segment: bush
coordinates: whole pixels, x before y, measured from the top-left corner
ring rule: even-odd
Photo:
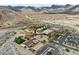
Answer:
[[[25,41],[22,36],[18,36],[20,37],[16,37],[15,40],[16,43],[19,44],[23,43]]]
[[[68,49],[66,49],[66,52],[70,52],[70,50]]]
[[[31,48],[29,49],[33,52],[37,51],[35,49]]]
[[[50,43],[54,42],[52,41],[55,40],[55,36],[53,36],[48,39]]]

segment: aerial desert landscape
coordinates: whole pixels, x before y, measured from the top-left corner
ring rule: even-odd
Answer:
[[[24,6],[0,6],[0,55],[79,55],[79,5],[72,5],[69,4],[65,5],[51,5],[50,7],[46,6],[48,7],[42,7],[26,6],[28,7]]]

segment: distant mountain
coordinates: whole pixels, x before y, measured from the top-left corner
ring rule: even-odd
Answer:
[[[26,6],[0,6],[0,7],[4,7],[19,12],[19,11],[33,12],[34,10],[35,12],[40,12],[40,11],[43,11],[44,13],[49,13],[49,14],[57,14],[57,13],[60,13],[60,14],[79,14],[79,5],[70,5],[70,4],[66,4],[66,5],[51,5],[50,7],[47,6],[47,7],[34,7],[34,6],[28,6],[26,7]],[[44,11],[45,11],[45,12]]]
[[[37,11],[41,11],[47,9],[45,10],[54,9],[62,8],[66,8],[71,5],[67,4],[66,6],[62,5],[51,5],[50,7],[46,6],[48,7],[39,7],[29,6],[25,7],[27,6],[0,6],[1,7],[3,7],[11,9],[15,11],[21,11],[31,9],[29,10]]]
[[[22,11],[19,9],[26,8],[25,6],[24,6],[7,6],[8,8],[18,12],[18,11]]]
[[[51,8],[55,9],[60,8],[65,6],[63,5],[52,5]]]
[[[57,5],[52,5],[50,9],[49,8],[47,13],[52,14],[58,14],[56,13],[61,14],[79,14],[79,5],[72,5],[69,4],[61,6]]]
[[[66,11],[62,13],[71,14],[79,14],[79,5],[74,5],[76,6],[72,6],[66,10],[64,10]]]
[[[72,11],[78,9],[79,12],[79,5],[75,5],[77,6],[72,6],[72,7],[68,9],[68,11]]]
[[[41,9],[55,9],[60,8],[65,6],[63,5],[51,5],[50,7],[46,6],[48,7],[41,7]]]
[[[67,4],[63,7],[68,8],[73,5]]]
[[[35,11],[40,11],[40,8],[35,7],[31,6],[26,6],[28,7],[24,6],[7,6],[8,8],[18,12],[21,11],[25,11],[26,9],[26,11],[30,10]]]

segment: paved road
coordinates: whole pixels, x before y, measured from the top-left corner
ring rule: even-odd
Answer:
[[[46,55],[49,49],[52,48],[52,55],[58,55],[59,54],[59,50],[55,47],[48,44],[46,44],[46,45],[39,49],[36,54],[39,55]],[[54,49],[54,50],[53,51],[53,49]]]
[[[62,45],[65,40],[67,37],[68,36],[71,34],[68,32],[63,36],[62,36],[57,40],[59,41],[59,45]]]
[[[67,37],[68,36],[71,34],[68,32],[66,34],[58,39],[59,43],[55,42],[53,43],[59,45],[60,45],[64,47],[66,47],[74,50],[79,51],[79,50],[72,47],[70,47],[63,45],[63,43]]]
[[[58,39],[59,43],[55,43],[59,45],[64,45],[62,44],[70,33],[68,32],[63,35],[65,36],[62,36]],[[37,50],[37,55],[44,54],[47,52],[44,52],[48,50],[48,47],[51,47],[48,45],[46,45],[40,49],[39,50],[38,52]],[[55,56],[58,52],[57,48],[50,46],[53,48],[55,48],[55,52],[54,50],[53,53]]]
[[[4,33],[9,32],[11,32],[21,28],[28,27],[26,26],[22,26],[18,27],[12,28],[0,29],[0,41],[1,39],[4,40],[9,36]]]
[[[11,45],[13,44],[6,42],[8,43],[3,44],[3,46],[1,46],[0,51],[0,55],[16,55],[17,54],[16,52],[16,48],[13,46],[15,45]]]

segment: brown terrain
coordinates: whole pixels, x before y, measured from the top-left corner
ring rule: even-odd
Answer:
[[[43,31],[42,33],[50,33],[47,35],[42,37],[42,39],[40,35],[40,34],[36,36],[36,28],[34,26],[26,27],[24,26],[35,25],[39,23],[53,23],[57,24],[55,23],[62,24],[68,26],[74,27],[75,28],[79,30],[79,14],[75,15],[63,14],[46,14],[42,12],[37,12],[31,11],[33,12],[27,12],[27,9],[25,13],[25,11],[18,12],[7,8],[1,7],[0,8],[0,39],[4,41],[0,41],[1,46],[0,47],[1,47],[0,52],[0,54],[9,54],[10,52],[9,50],[14,51],[13,53],[11,52],[11,54],[21,54],[21,55],[25,54],[29,55],[27,54],[32,54],[30,55],[34,54],[34,50],[36,51],[44,45],[43,40],[47,40],[45,41],[48,42],[48,35],[50,36],[49,34],[52,33],[56,33],[53,31],[52,32],[50,28],[49,30],[49,28]],[[22,43],[24,45],[18,44],[14,42],[18,35],[19,38],[19,36],[23,36],[25,38],[22,38],[26,40],[24,41],[26,42]],[[61,33],[63,29],[62,30],[60,29],[58,33],[57,31],[57,35],[59,32],[59,34]],[[30,48],[29,43],[34,45],[32,48],[31,46]],[[55,37],[54,34],[53,37]],[[58,38],[53,38],[56,39]],[[26,28],[23,28],[24,27]],[[52,37],[52,34],[51,35]],[[31,40],[28,40],[29,39]],[[61,47],[60,48],[61,50]]]
[[[27,17],[25,17],[25,15],[19,12],[16,12],[7,8],[1,7],[0,8],[0,28],[11,27],[17,26],[21,26],[21,25],[29,23],[29,21],[26,21],[30,19]]]
[[[36,13],[32,12],[34,13],[24,13],[27,15],[34,21],[39,21],[43,22],[44,20],[44,22],[53,23],[60,23],[61,25],[61,23],[65,24],[66,22],[66,24],[77,25],[79,24],[79,20],[77,19],[79,19],[79,15],[75,15],[63,14],[50,14],[38,13],[34,12]]]
[[[12,27],[25,25],[25,24],[29,23],[27,24],[32,23],[30,24],[35,23],[39,23],[39,20],[41,22],[54,23],[58,23],[62,24],[63,22],[63,24],[74,25],[79,25],[79,21],[78,18],[79,20],[79,15],[75,15],[63,14],[45,14],[41,12],[17,12],[7,8],[1,7],[0,10],[0,28]]]

